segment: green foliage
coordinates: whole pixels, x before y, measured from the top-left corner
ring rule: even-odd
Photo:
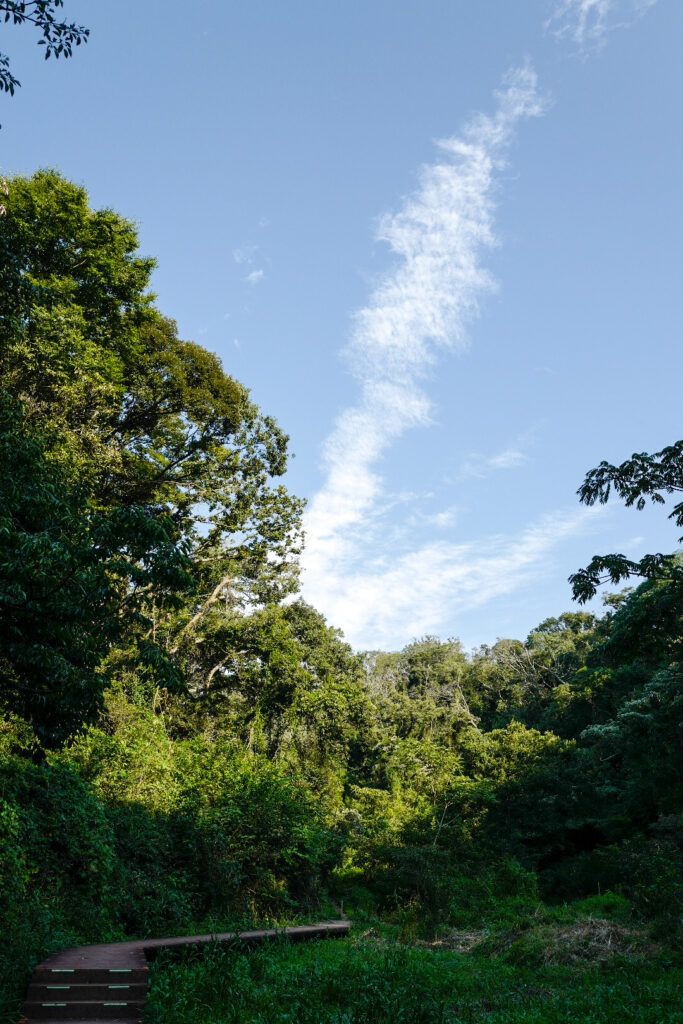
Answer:
[[[64,0],[0,0],[0,16],[4,13],[4,23],[11,22],[15,25],[30,24],[39,29],[42,37],[37,44],[44,46],[44,55],[46,60],[53,56],[57,59],[61,56],[65,58],[72,56],[73,48],[87,42],[90,30],[83,26],[58,20],[57,10],[62,7]],[[12,95],[21,84],[9,69],[9,58],[5,55],[0,53],[0,92],[4,91]]]
[[[472,891],[483,915],[490,915],[492,903],[476,880],[513,857],[523,871],[535,871],[547,899],[623,886],[642,914],[656,920],[666,934],[673,935],[682,882],[676,865],[681,853],[672,841],[654,841],[658,822],[682,811],[680,733],[682,725],[680,687],[681,596],[675,582],[652,580],[608,603],[610,610],[602,620],[581,612],[544,621],[524,642],[504,641],[480,650],[456,672],[457,687],[480,720],[461,721],[458,730],[444,728],[444,722],[462,706],[458,698],[441,713],[432,695],[415,690],[410,697],[397,681],[401,656],[375,654],[366,662],[367,688],[379,713],[379,727],[364,785],[350,788],[344,825],[347,843],[345,876],[349,881],[365,877],[385,915],[393,906],[428,930],[454,917],[456,901],[453,888],[465,868],[473,878]],[[597,863],[618,864],[621,850],[647,848],[666,882],[667,900],[641,897],[648,885],[636,882],[631,855],[610,871],[597,871]],[[515,899],[512,881],[507,896],[499,889],[497,899]]]
[[[50,463],[37,437],[31,437],[18,404],[0,391],[0,462],[5,470],[0,478],[0,706],[20,713],[31,722],[42,741],[60,742],[96,716],[100,708],[105,681],[100,662],[113,642],[137,620],[136,594],[153,586],[162,603],[189,584],[186,559],[174,542],[171,519],[162,515],[151,518],[137,506],[96,510],[89,506],[85,489],[70,483],[58,466]],[[173,670],[160,651],[158,666],[165,666],[166,681],[173,681]]]
[[[588,473],[578,492],[581,501],[590,506],[598,502],[605,505],[612,490],[622,499],[627,507],[635,506],[640,511],[646,506],[648,499],[654,504],[665,504],[664,494],[673,494],[683,491],[683,439],[655,454],[634,453],[630,459],[617,466],[604,462]],[[575,599],[583,603],[595,595],[598,587],[607,580],[615,584],[632,576],[654,579],[670,580],[680,585],[683,581],[683,565],[673,555],[647,554],[638,563],[621,554],[595,556],[587,567],[569,577]],[[678,527],[683,527],[683,500],[675,505],[668,518],[673,520]]]
[[[272,481],[285,470],[287,439],[271,418],[261,416],[243,388],[224,373],[216,356],[177,337],[175,326],[155,309],[148,288],[153,261],[138,254],[135,226],[110,210],[91,211],[86,192],[50,170],[10,180],[6,214],[1,219],[0,363],[4,383],[14,402],[3,415],[3,452],[7,452],[11,473],[5,484],[10,521],[6,538],[8,586],[16,597],[13,615],[24,615],[15,645],[4,651],[9,706],[26,714],[56,743],[93,717],[102,688],[97,672],[115,676],[150,674],[168,688],[184,677],[195,692],[210,683],[224,653],[212,660],[226,607],[235,612],[281,599],[296,587],[301,503]],[[46,623],[33,650],[32,678],[26,681],[27,637],[32,622]],[[57,698],[64,707],[63,722],[43,703]],[[48,586],[36,598],[34,578],[45,569]]]
[[[143,884],[146,927],[160,928],[162,918],[149,919],[155,904],[148,891],[153,883],[160,899],[174,873],[188,906],[187,919],[236,910],[266,913],[297,895],[305,899],[336,845],[305,785],[262,755],[250,754],[233,741],[193,739],[171,740],[158,717],[137,709],[120,696],[112,696],[111,719],[119,719],[115,735],[92,729],[61,756],[76,767],[115,820],[121,860],[131,878],[120,885],[119,905],[124,908],[127,928],[140,928],[137,876]],[[143,861],[138,875],[134,866]]]
[[[362,689],[359,660],[317,611],[299,601],[283,607],[271,605],[245,616],[217,604],[206,614],[200,653],[194,654],[194,663],[213,664],[204,686],[196,685],[194,697],[173,702],[169,708],[172,722],[182,723],[188,734],[198,731],[213,739],[238,739],[247,750],[262,753],[304,777],[319,796],[336,805],[340,803],[344,780],[361,745],[360,737],[370,731],[370,704]]]
[[[163,510],[171,514],[177,536],[191,544],[198,585],[210,595],[226,575],[236,596],[243,599],[247,579],[253,582],[260,600],[268,593],[286,593],[292,586],[291,554],[297,552],[299,503],[269,481],[285,470],[287,439],[270,417],[263,417],[249,401],[246,390],[224,373],[216,356],[196,345],[178,339],[175,326],[155,309],[148,288],[154,261],[138,254],[135,226],[110,210],[91,211],[86,192],[52,171],[41,171],[29,179],[11,178],[6,215],[0,223],[0,237],[10,268],[0,303],[0,359],[7,389],[22,402],[28,422],[50,427],[53,456],[89,484],[92,498],[100,506],[144,506],[152,516]],[[190,609],[181,629],[188,642],[195,622],[196,609]]]
[[[498,640],[491,648],[485,645],[475,652],[466,677],[466,684],[470,706],[484,727],[489,729],[506,724],[512,717],[521,718],[528,724],[538,725],[542,720],[542,713],[549,696],[560,686],[566,684],[583,665],[596,641],[598,622],[592,614],[574,612],[547,619],[529,634],[525,642],[507,639]]]
[[[110,721],[119,720],[115,734],[91,728],[67,749],[36,760],[37,741],[20,719],[6,720],[0,729],[0,819],[4,826],[0,840],[0,990],[21,994],[31,964],[48,952],[67,945],[119,939],[127,935],[181,934],[234,921],[278,918],[316,904],[318,888],[338,856],[338,843],[306,785],[263,757],[247,753],[236,744],[192,740],[172,741],[159,718],[128,703],[121,694],[112,694]]]

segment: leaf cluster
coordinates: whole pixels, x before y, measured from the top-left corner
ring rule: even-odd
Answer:
[[[31,24],[42,33],[37,45],[43,46],[45,59],[62,57],[67,58],[72,56],[73,48],[87,42],[90,32],[89,28],[59,19],[57,11],[64,6],[64,0],[0,0],[0,18],[4,12],[4,22],[16,25]],[[9,69],[9,57],[0,53],[0,92],[4,91],[12,95],[21,84]]]
[[[642,510],[649,501],[654,504],[665,504],[664,494],[674,494],[683,491],[683,439],[655,453],[635,453],[618,466],[603,461],[588,473],[578,492],[581,502],[589,506],[607,503],[612,491],[623,500],[626,506]],[[584,603],[595,595],[600,584],[610,582],[615,585],[633,576],[649,579],[664,579],[683,582],[683,566],[674,556],[657,553],[646,555],[638,561],[632,560],[621,554],[611,554],[594,557],[586,568],[580,570],[569,577],[575,600]],[[668,517],[679,527],[683,527],[683,500],[674,506]]]

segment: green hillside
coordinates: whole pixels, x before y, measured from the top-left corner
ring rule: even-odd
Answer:
[[[543,622],[524,639],[500,639],[469,654],[455,638],[422,637],[400,651],[355,653],[338,630],[297,595],[303,502],[283,488],[289,438],[206,349],[181,339],[148,290],[153,261],[138,254],[135,225],[111,210],[92,210],[85,190],[50,170],[8,180],[0,237],[0,1021],[14,1024],[32,967],[49,952],[80,943],[309,920],[345,912],[355,923],[350,939],[303,947],[281,945],[251,953],[215,950],[155,963],[147,1015],[149,1022],[524,1022],[683,1021],[679,952],[683,929],[683,570],[677,556],[652,556],[639,563],[604,555],[573,577],[574,595],[581,602],[605,581],[626,588],[607,597],[601,617],[573,608]],[[683,442],[658,454],[589,473],[580,497],[589,503],[619,496],[630,503],[683,489]]]

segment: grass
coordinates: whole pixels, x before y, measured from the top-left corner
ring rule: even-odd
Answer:
[[[153,968],[145,1021],[149,1024],[277,1024],[477,1024],[627,1024],[683,1024],[683,973],[656,950],[654,960],[636,959],[620,950],[595,957],[595,935],[591,933],[583,963],[574,949],[571,965],[545,961],[533,940],[522,954],[513,941],[495,953],[473,950],[467,954],[437,945],[406,946],[380,935],[295,945],[283,942],[249,951],[211,947],[178,960],[160,959]],[[642,947],[629,946],[631,954],[642,955]],[[558,928],[570,927],[560,921]]]

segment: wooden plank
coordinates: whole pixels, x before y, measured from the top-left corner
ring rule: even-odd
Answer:
[[[85,946],[64,950],[49,957],[35,968],[27,1002],[24,1009],[27,1024],[40,1019],[42,1024],[50,1024],[53,1015],[62,1022],[80,1020],[82,1024],[89,1024],[85,1014],[92,1013],[92,1020],[108,1017],[113,1024],[113,1013],[120,1008],[127,1014],[134,1013],[144,1004],[148,974],[148,959],[165,949],[178,949],[216,943],[253,945],[285,938],[289,941],[303,941],[344,936],[350,931],[350,920],[336,920],[279,929],[268,929],[134,940],[126,942]],[[127,1016],[120,1024],[130,1024],[132,1017]],[[130,985],[131,999],[124,999]]]
[[[264,929],[240,932],[212,933],[190,936],[167,937],[156,939],[142,939],[125,942],[77,947],[54,954],[39,964],[35,970],[42,972],[50,972],[57,978],[60,974],[66,978],[69,973],[80,969],[124,972],[144,969],[147,964],[147,956],[160,950],[218,942],[222,943],[239,942],[251,944],[285,937],[293,941],[299,941],[347,935],[351,926],[348,920],[320,922],[314,925],[295,926],[282,929]]]

